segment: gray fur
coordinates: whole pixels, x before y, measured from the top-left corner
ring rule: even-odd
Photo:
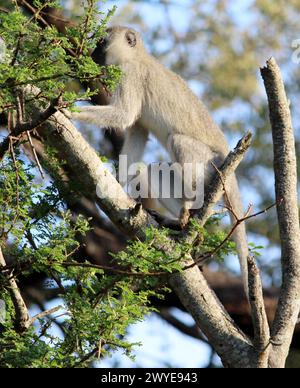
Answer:
[[[97,61],[97,52],[105,53],[105,65],[114,64],[119,65],[123,73],[121,81],[113,95],[109,106],[97,106],[81,107],[79,113],[72,114],[72,119],[88,122],[103,127],[118,128],[124,130],[128,130],[122,154],[128,154],[130,163],[139,162],[148,136],[148,132],[153,134],[168,151],[172,160],[180,163],[191,162],[204,162],[206,167],[206,174],[208,178],[211,171],[211,161],[220,164],[229,152],[229,148],[223,133],[214,122],[205,106],[191,90],[182,78],[164,67],[152,56],[146,51],[140,36],[135,30],[125,27],[115,27],[108,29],[108,35],[105,41],[105,47],[99,47],[95,50],[93,58]],[[248,289],[247,284],[247,262],[248,248],[245,227],[242,223],[237,229],[235,234],[246,293]],[[228,192],[232,203],[239,216],[244,215],[237,182],[235,176],[230,181]],[[165,206],[174,212],[174,203],[170,204],[164,202]],[[183,203],[176,205],[178,216]]]

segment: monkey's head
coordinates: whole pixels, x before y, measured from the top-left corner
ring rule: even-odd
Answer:
[[[98,64],[102,66],[114,64],[115,65],[120,65],[125,62],[135,59],[140,53],[144,51],[144,46],[141,38],[139,33],[133,29],[127,27],[117,26],[115,27],[111,27],[106,30],[106,36],[99,41],[95,50],[93,51],[92,56],[93,60]]]

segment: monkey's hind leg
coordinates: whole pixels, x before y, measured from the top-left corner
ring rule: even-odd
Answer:
[[[220,157],[210,149],[210,147],[200,141],[185,135],[177,134],[169,137],[168,147],[171,157],[181,165],[183,173],[183,193],[181,209],[179,216],[180,222],[183,228],[188,223],[190,216],[190,210],[193,209],[195,210],[203,206],[205,183],[207,182],[213,171],[212,162],[219,164],[220,162]]]

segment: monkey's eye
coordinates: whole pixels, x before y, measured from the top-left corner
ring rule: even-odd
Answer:
[[[103,45],[107,45],[108,39],[107,37],[103,37],[99,40],[99,44],[103,46]]]

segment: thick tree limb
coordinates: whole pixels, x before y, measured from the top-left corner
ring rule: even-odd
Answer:
[[[297,167],[295,147],[295,141],[289,105],[286,95],[284,85],[279,68],[274,58],[272,58],[267,62],[267,66],[260,71],[263,78],[268,98],[274,148],[274,162],[276,198],[278,202],[282,201],[281,205],[277,207],[280,235],[282,250],[282,287],[279,300],[279,303],[274,322],[272,327],[271,334],[273,345],[270,357],[270,365],[274,367],[284,367],[286,358],[288,354],[290,345],[300,309],[300,236],[297,191]]]

